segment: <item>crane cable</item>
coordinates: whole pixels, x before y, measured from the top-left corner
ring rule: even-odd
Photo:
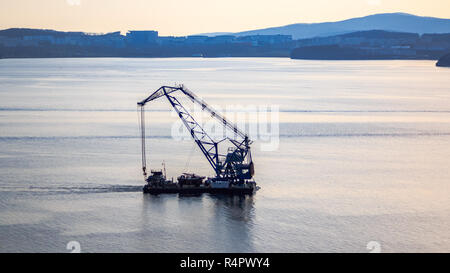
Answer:
[[[145,138],[145,115],[144,106],[142,105],[139,110],[139,106],[137,106],[138,124],[139,131],[141,139],[141,152],[142,168],[144,177],[148,176],[147,175],[146,170],[146,157]]]

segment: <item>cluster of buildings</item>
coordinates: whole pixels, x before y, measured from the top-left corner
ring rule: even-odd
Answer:
[[[244,36],[224,35],[212,36],[214,37],[199,35],[190,35],[192,36],[180,37],[175,37],[171,36],[167,37],[159,37],[157,42],[161,45],[173,45],[177,44],[192,45],[204,44],[205,45],[230,44],[243,44],[253,46],[261,46],[289,44],[293,41],[292,39],[292,35],[256,35]]]
[[[159,36],[157,31],[130,31],[123,36],[120,32],[116,32],[105,34],[93,34],[78,32],[61,32],[46,30],[16,29],[10,29],[8,30],[0,31],[0,44],[7,47],[24,46],[55,45],[94,46],[101,46],[121,48],[129,46],[139,47],[170,46],[198,45],[239,44],[244,44],[254,46],[260,46],[282,44],[286,44],[292,42],[292,35],[259,35],[238,37],[233,35],[220,35],[212,37],[200,35],[183,36],[179,37],[169,36]]]
[[[346,46],[361,46],[385,48],[393,46],[412,45],[416,43],[419,38],[420,40],[420,35],[415,33],[407,33],[389,32],[377,30],[371,31],[363,31],[327,37],[320,37],[308,39],[299,40],[298,47],[311,46],[337,45]]]
[[[313,52],[327,56],[331,54],[337,57],[341,57],[341,52],[346,52],[358,58],[360,54],[368,57],[381,58],[385,57],[390,58],[414,58],[433,59],[450,50],[450,34],[425,34],[421,35],[414,33],[391,32],[379,30],[373,30],[371,31],[363,31],[327,37],[320,37],[308,39],[298,40],[296,48],[298,48],[297,52],[303,52],[302,58],[307,55],[317,57]]]

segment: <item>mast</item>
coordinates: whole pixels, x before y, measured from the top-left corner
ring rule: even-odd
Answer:
[[[166,175],[166,165],[164,160],[162,164],[163,165],[164,171],[164,177],[168,177]]]

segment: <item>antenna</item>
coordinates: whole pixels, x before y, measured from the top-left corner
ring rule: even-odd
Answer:
[[[166,167],[164,159],[162,164],[164,169],[164,177],[168,177],[166,175]]]

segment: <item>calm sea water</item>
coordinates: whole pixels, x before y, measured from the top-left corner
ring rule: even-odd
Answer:
[[[450,246],[450,69],[435,67],[432,61],[307,61],[271,58],[175,59],[22,59],[0,60],[0,252],[70,252],[66,248],[68,241],[78,241],[82,252],[368,252],[367,243],[375,240],[384,252],[449,252]],[[140,148],[135,104],[163,84],[169,85],[183,83],[208,102],[219,107],[231,105],[279,105],[279,147],[271,151],[261,150],[261,140],[255,139],[253,154],[256,167],[255,179],[262,188],[252,197],[145,195],[141,192],[143,181],[140,169]],[[171,138],[171,127],[175,119],[166,102],[160,101],[151,106],[147,114],[149,163],[152,168],[161,168],[161,162],[165,160],[169,178],[187,170],[210,176],[210,167],[190,140],[178,141]]]

